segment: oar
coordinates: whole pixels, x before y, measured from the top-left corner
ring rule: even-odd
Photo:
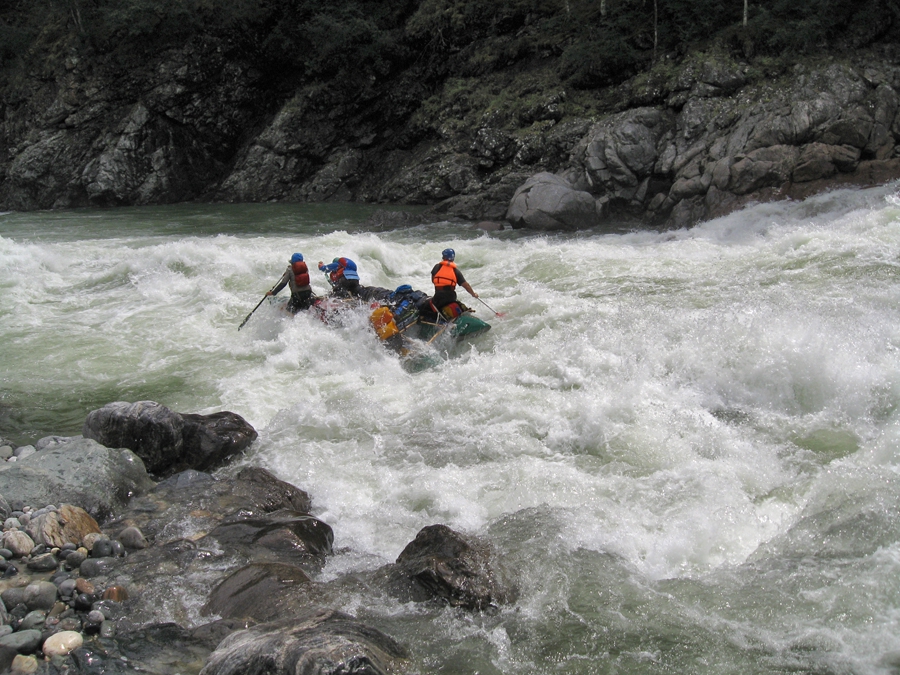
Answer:
[[[489,310],[493,312],[496,317],[501,318],[505,316],[505,313],[498,313],[479,297],[475,299],[477,299],[485,305]]]
[[[446,322],[427,342],[426,344],[430,344],[442,334],[453,322]]]
[[[276,284],[267,294],[263,296],[263,297],[250,313],[249,313],[238,327],[238,331],[244,326],[253,314],[261,305],[269,295],[273,291],[278,284]]]

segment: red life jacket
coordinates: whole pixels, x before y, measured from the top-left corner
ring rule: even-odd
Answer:
[[[457,284],[456,271],[456,264],[445,260],[440,263],[441,267],[433,277],[433,283],[436,288],[441,288],[450,287],[451,290],[455,289]]]
[[[303,261],[298,261],[291,264],[292,271],[294,275],[294,282],[296,287],[301,288],[310,285],[310,277],[306,263]]]

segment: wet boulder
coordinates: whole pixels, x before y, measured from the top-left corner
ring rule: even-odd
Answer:
[[[516,228],[529,228],[543,230],[573,230],[589,228],[599,224],[599,216],[594,197],[587,192],[575,189],[566,179],[547,172],[543,172],[533,176],[517,189],[509,205],[505,218]]]
[[[404,600],[422,601],[436,599],[467,609],[484,610],[513,602],[519,593],[491,549],[485,542],[456,532],[444,525],[432,525],[422,529],[401,553],[390,572],[394,591]]]
[[[210,470],[220,467],[234,456],[244,451],[257,437],[257,432],[239,415],[227,411],[209,415],[181,414],[153,401],[140,401],[135,403],[115,402],[89,413],[82,428],[84,437],[93,439],[108,447],[123,447],[131,450],[141,457],[150,473],[162,477],[167,477],[185,469]]]
[[[300,673],[316,673],[320,675],[336,675],[350,673],[365,675],[399,674],[412,672],[407,651],[396,641],[383,633],[360,622],[353,616],[332,609],[311,608],[287,620],[259,625],[232,634],[224,640],[210,656],[200,675],[294,675]]]
[[[155,475],[169,475],[169,470],[180,462],[182,457],[184,421],[181,415],[158,403],[151,401],[140,401],[135,403],[121,402],[111,403],[89,413],[84,423],[82,433],[84,437],[93,439],[105,446],[127,448],[136,453],[144,462],[148,471]]]
[[[76,438],[67,443],[35,453],[14,463],[0,463],[0,494],[13,495],[26,504],[78,504],[95,520],[102,521],[114,512],[121,510],[133,496],[143,494],[154,486],[140,458],[129,450],[122,448],[110,448],[88,438]]]
[[[240,416],[232,412],[224,411],[208,415],[181,414],[184,424],[182,432],[183,442],[183,456],[182,463],[188,467],[202,471],[218,468],[228,461],[231,457],[244,451],[259,436],[254,428]]]
[[[333,533],[330,526],[310,515],[290,510],[282,510],[255,517],[239,517],[227,519],[208,534],[224,547],[230,549],[241,546],[266,548],[272,550],[290,552],[302,556],[324,556],[332,553]]]

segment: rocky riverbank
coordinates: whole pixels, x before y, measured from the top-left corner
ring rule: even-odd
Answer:
[[[489,545],[439,524],[424,528],[391,565],[360,575],[323,582],[315,581],[329,557],[345,553],[333,550],[332,528],[311,514],[312,500],[306,492],[243,460],[252,440],[235,442],[235,430],[250,427],[237,416],[226,412],[200,422],[207,449],[220,458],[209,473],[186,467],[185,435],[172,432],[184,416],[154,402],[116,403],[90,413],[81,438],[51,437],[21,448],[0,440],[6,459],[0,470],[0,516],[5,518],[0,551],[0,669],[18,673],[123,673],[127,672],[228,674],[319,672],[416,673],[416,645],[402,645],[384,632],[333,606],[347,584],[408,602],[449,604],[464,611],[489,612],[516,600],[515,584]],[[133,446],[108,447],[91,438],[112,436]],[[156,473],[147,473],[147,458],[156,458]]]
[[[414,86],[412,72],[351,94],[337,86],[297,86],[272,92],[250,63],[230,54],[226,45],[211,38],[166,51],[127,69],[111,60],[74,56],[46,63],[42,72],[23,73],[2,107],[0,137],[0,208],[13,210],[184,202],[342,201],[431,205],[430,217],[455,217],[478,221],[506,221],[519,228],[568,229],[630,224],[678,228],[734,210],[749,202],[798,197],[845,185],[873,185],[900,178],[898,95],[900,91],[900,49],[889,44],[834,57],[813,58],[779,69],[713,49],[676,61],[662,58],[653,68],[617,86],[591,91],[566,89],[545,76],[550,65],[534,62],[523,75],[449,81],[427,93]],[[474,93],[489,84],[495,98]],[[527,111],[512,102],[527,96]]]

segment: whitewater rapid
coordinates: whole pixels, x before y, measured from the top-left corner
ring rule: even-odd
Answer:
[[[244,416],[261,434],[244,461],[263,466],[312,494],[315,515],[334,528],[336,554],[321,575],[323,581],[387,564],[426,525],[438,523],[491,540],[523,586],[520,601],[497,616],[474,618],[346,592],[343,609],[377,619],[395,637],[429,644],[421,658],[435,672],[825,672],[876,673],[896,671],[900,662],[900,498],[897,406],[900,401],[900,201],[896,185],[753,207],[685,231],[547,234],[512,231],[483,232],[465,224],[437,223],[403,230],[363,231],[364,214],[318,206],[174,207],[0,215],[0,343],[2,347],[0,435],[25,443],[47,434],[78,434],[86,412],[114,400],[155,400],[183,413],[230,410]],[[334,328],[305,313],[289,319],[264,303],[240,332],[237,326],[280,276],[294,250],[313,262],[344,255],[357,261],[364,285],[430,289],[428,272],[448,245],[456,249],[459,267],[489,307],[461,295],[493,329],[466,343],[435,342],[436,367],[412,373],[376,340],[363,311]],[[313,289],[324,294],[327,284],[313,273]]]

